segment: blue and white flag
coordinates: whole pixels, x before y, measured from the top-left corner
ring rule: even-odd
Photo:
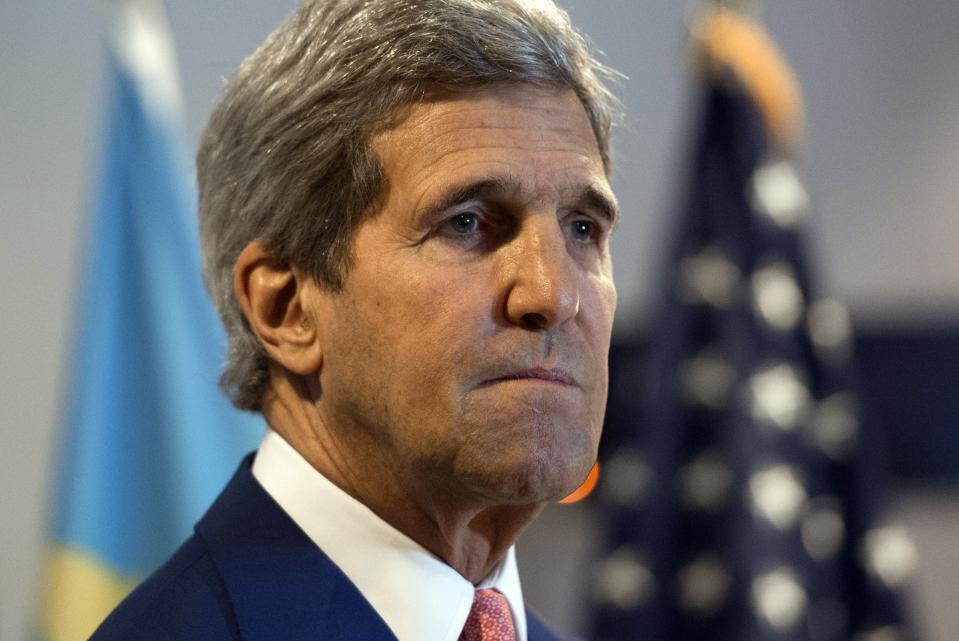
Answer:
[[[85,640],[121,598],[177,548],[235,469],[244,453],[254,449],[262,431],[262,418],[235,410],[216,387],[226,339],[201,282],[196,216],[196,196],[180,133],[180,102],[173,51],[160,2],[144,0],[111,3],[108,86],[109,104],[96,198],[77,307],[71,373],[67,388],[55,502],[53,510],[39,634],[46,641]]]
[[[913,638],[901,617],[900,594],[916,562],[916,551],[901,528],[881,520],[876,439],[858,401],[851,360],[850,318],[840,302],[821,296],[803,254],[803,228],[810,201],[780,136],[787,128],[790,99],[776,97],[791,87],[788,70],[757,24],[722,12],[703,28],[711,49],[703,67],[706,81],[683,209],[663,282],[663,305],[643,357],[626,353],[611,364],[612,387],[599,493],[608,519],[609,547],[596,569],[594,638],[605,641],[905,641]]]

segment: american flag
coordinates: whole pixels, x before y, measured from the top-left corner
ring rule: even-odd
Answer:
[[[850,316],[838,301],[820,296],[803,256],[802,237],[810,201],[793,163],[772,144],[757,104],[736,73],[729,70],[708,77],[684,206],[667,268],[662,308],[641,354],[624,350],[611,363],[613,381],[602,455],[603,471],[597,496],[606,516],[608,547],[594,569],[594,641],[904,641],[916,638],[902,620],[901,593],[918,559],[905,531],[879,517],[878,447],[855,394]]]

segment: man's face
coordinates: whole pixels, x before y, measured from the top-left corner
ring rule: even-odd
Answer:
[[[590,125],[581,103],[571,91],[549,91],[523,86],[498,86],[414,105],[401,124],[373,139],[386,174],[377,209],[359,228],[354,238],[354,262],[340,291],[333,294],[311,283],[306,312],[319,331],[323,356],[319,377],[323,418],[331,429],[369,444],[362,459],[348,464],[390,477],[415,494],[471,495],[499,503],[531,503],[559,498],[582,482],[596,456],[607,392],[607,358],[616,297],[607,243],[616,208]]]

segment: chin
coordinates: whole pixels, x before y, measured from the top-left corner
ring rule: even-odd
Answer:
[[[528,398],[522,397],[523,402],[479,403],[462,416],[452,431],[460,436],[452,461],[452,473],[470,493],[496,503],[507,504],[541,503],[560,500],[577,488],[587,476],[596,458],[601,427],[601,412],[592,411],[593,404],[552,396],[534,404],[543,410],[533,411]]]
[[[487,452],[485,457],[476,461],[472,469],[462,469],[463,476],[474,493],[496,504],[531,504],[558,501],[566,497],[580,485],[587,476],[595,460],[595,448],[590,445],[573,448],[550,446],[514,449],[512,453],[504,450]]]

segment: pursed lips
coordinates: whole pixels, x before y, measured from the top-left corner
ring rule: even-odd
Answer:
[[[520,381],[524,380],[539,381],[567,386],[573,386],[577,384],[575,379],[568,371],[561,368],[552,368],[538,367],[518,370],[484,381],[483,386],[501,382],[515,380]]]

